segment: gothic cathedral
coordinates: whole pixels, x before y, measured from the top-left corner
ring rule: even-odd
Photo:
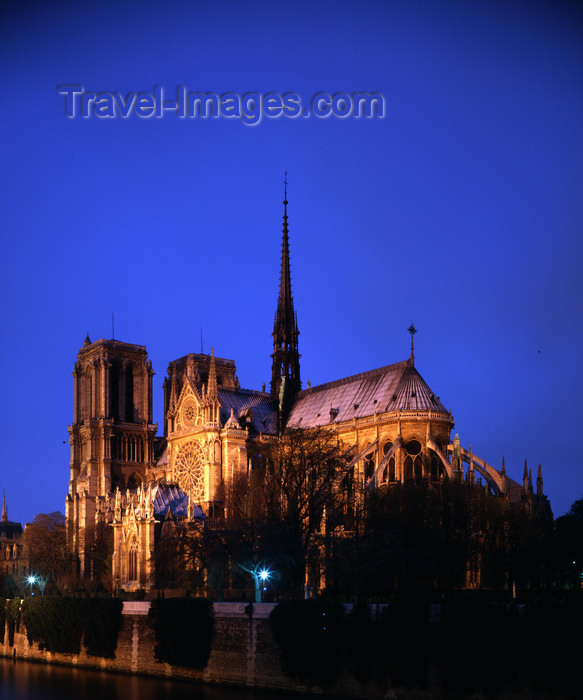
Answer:
[[[144,346],[103,338],[92,343],[88,335],[78,353],[74,369],[74,419],[69,429],[71,453],[69,489],[66,504],[68,542],[82,578],[92,576],[92,554],[100,529],[114,528],[112,574],[116,587],[132,590],[155,587],[156,524],[169,516],[183,518],[220,517],[225,490],[250,474],[253,458],[264,441],[273,441],[288,425],[299,428],[324,427],[334,430],[347,449],[349,465],[355,468],[355,481],[362,491],[414,479],[434,480],[482,477],[489,491],[532,510],[548,509],[539,466],[535,491],[531,472],[525,467],[522,485],[507,476],[503,462],[499,470],[462,447],[458,436],[450,438],[455,421],[416,369],[413,343],[415,328],[411,325],[411,354],[401,362],[302,390],[297,317],[292,299],[286,194],[284,204],[280,283],[273,332],[272,375],[269,391],[241,389],[233,360],[193,353],[170,362],[164,384],[164,434],[159,436],[152,418],[152,381],[154,373]]]

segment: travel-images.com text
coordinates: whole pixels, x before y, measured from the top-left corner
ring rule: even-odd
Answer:
[[[176,100],[165,100],[163,86],[155,86],[153,93],[128,93],[125,97],[119,92],[91,92],[78,85],[60,85],[56,91],[65,98],[65,112],[67,117],[128,118],[133,115],[142,118],[160,118],[171,114],[180,118],[223,118],[238,119],[247,125],[258,125],[264,118],[332,117],[341,118],[383,118],[385,114],[384,97],[379,93],[319,93],[311,99],[309,107],[304,107],[302,99],[297,93],[280,94],[251,92],[240,95],[233,93],[212,93],[190,92],[182,85],[176,89]]]

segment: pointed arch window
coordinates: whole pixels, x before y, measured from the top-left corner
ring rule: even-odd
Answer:
[[[439,459],[434,454],[431,459],[431,476],[432,480],[438,480],[441,474]]]
[[[404,479],[409,480],[413,479],[413,461],[410,455],[405,458],[404,467],[405,477],[406,478]]]
[[[110,401],[110,416],[118,421],[120,417],[119,413],[119,369],[116,363],[111,365],[109,375],[110,389],[109,393]]]
[[[396,480],[396,472],[395,459],[394,457],[390,457],[388,467],[388,478],[389,482],[395,482]]]
[[[134,422],[134,376],[133,365],[129,364],[126,368],[125,375],[125,422]]]
[[[366,483],[371,478],[374,473],[375,469],[375,456],[374,452],[370,452],[364,459],[364,479]]]
[[[138,555],[137,541],[135,535],[134,536],[131,543],[129,552],[128,571],[128,581],[137,581],[137,553]]]
[[[127,481],[127,488],[131,490],[137,490],[142,484],[142,478],[138,473],[134,472],[130,476]]]
[[[423,466],[421,456],[416,456],[414,462],[414,469],[415,479],[419,479],[423,477]]]

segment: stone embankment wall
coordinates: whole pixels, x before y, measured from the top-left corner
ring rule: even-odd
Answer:
[[[188,679],[209,683],[232,685],[307,693],[310,689],[286,677],[281,670],[279,651],[273,639],[268,619],[274,604],[254,604],[252,617],[246,614],[246,603],[214,603],[215,634],[208,666],[202,671],[193,670],[171,666],[156,660],[154,652],[155,637],[147,622],[150,602],[124,602],[123,623],[114,660],[87,656],[84,649],[79,655],[53,653],[39,650],[36,644],[29,645],[22,622],[19,632],[14,633],[14,646],[9,646],[8,629],[5,633],[4,644],[0,644],[0,655],[23,659],[112,671]],[[379,692],[360,686],[353,677],[344,675],[329,693],[347,697],[372,698],[380,696]],[[314,692],[321,693],[321,689],[315,688]]]

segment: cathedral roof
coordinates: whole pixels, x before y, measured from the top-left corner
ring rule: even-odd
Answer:
[[[360,418],[393,411],[429,411],[449,413],[415,368],[411,360],[401,362],[307,389],[299,393],[289,418],[288,425],[298,427],[311,427]]]
[[[0,523],[0,538],[13,539],[18,536],[22,534],[23,530],[21,523],[14,522],[10,521],[4,521]]]
[[[187,517],[189,500],[188,496],[179,486],[171,484],[160,484],[155,489],[153,502],[154,510],[154,516],[158,518],[164,518],[168,513],[168,508],[173,517]],[[205,517],[201,508],[195,504],[194,507],[194,517]]]
[[[223,425],[230,420],[231,408],[242,428],[249,428],[251,432],[271,434],[277,434],[277,403],[267,393],[248,390],[231,391],[219,388],[218,393],[221,406],[221,421]]]

